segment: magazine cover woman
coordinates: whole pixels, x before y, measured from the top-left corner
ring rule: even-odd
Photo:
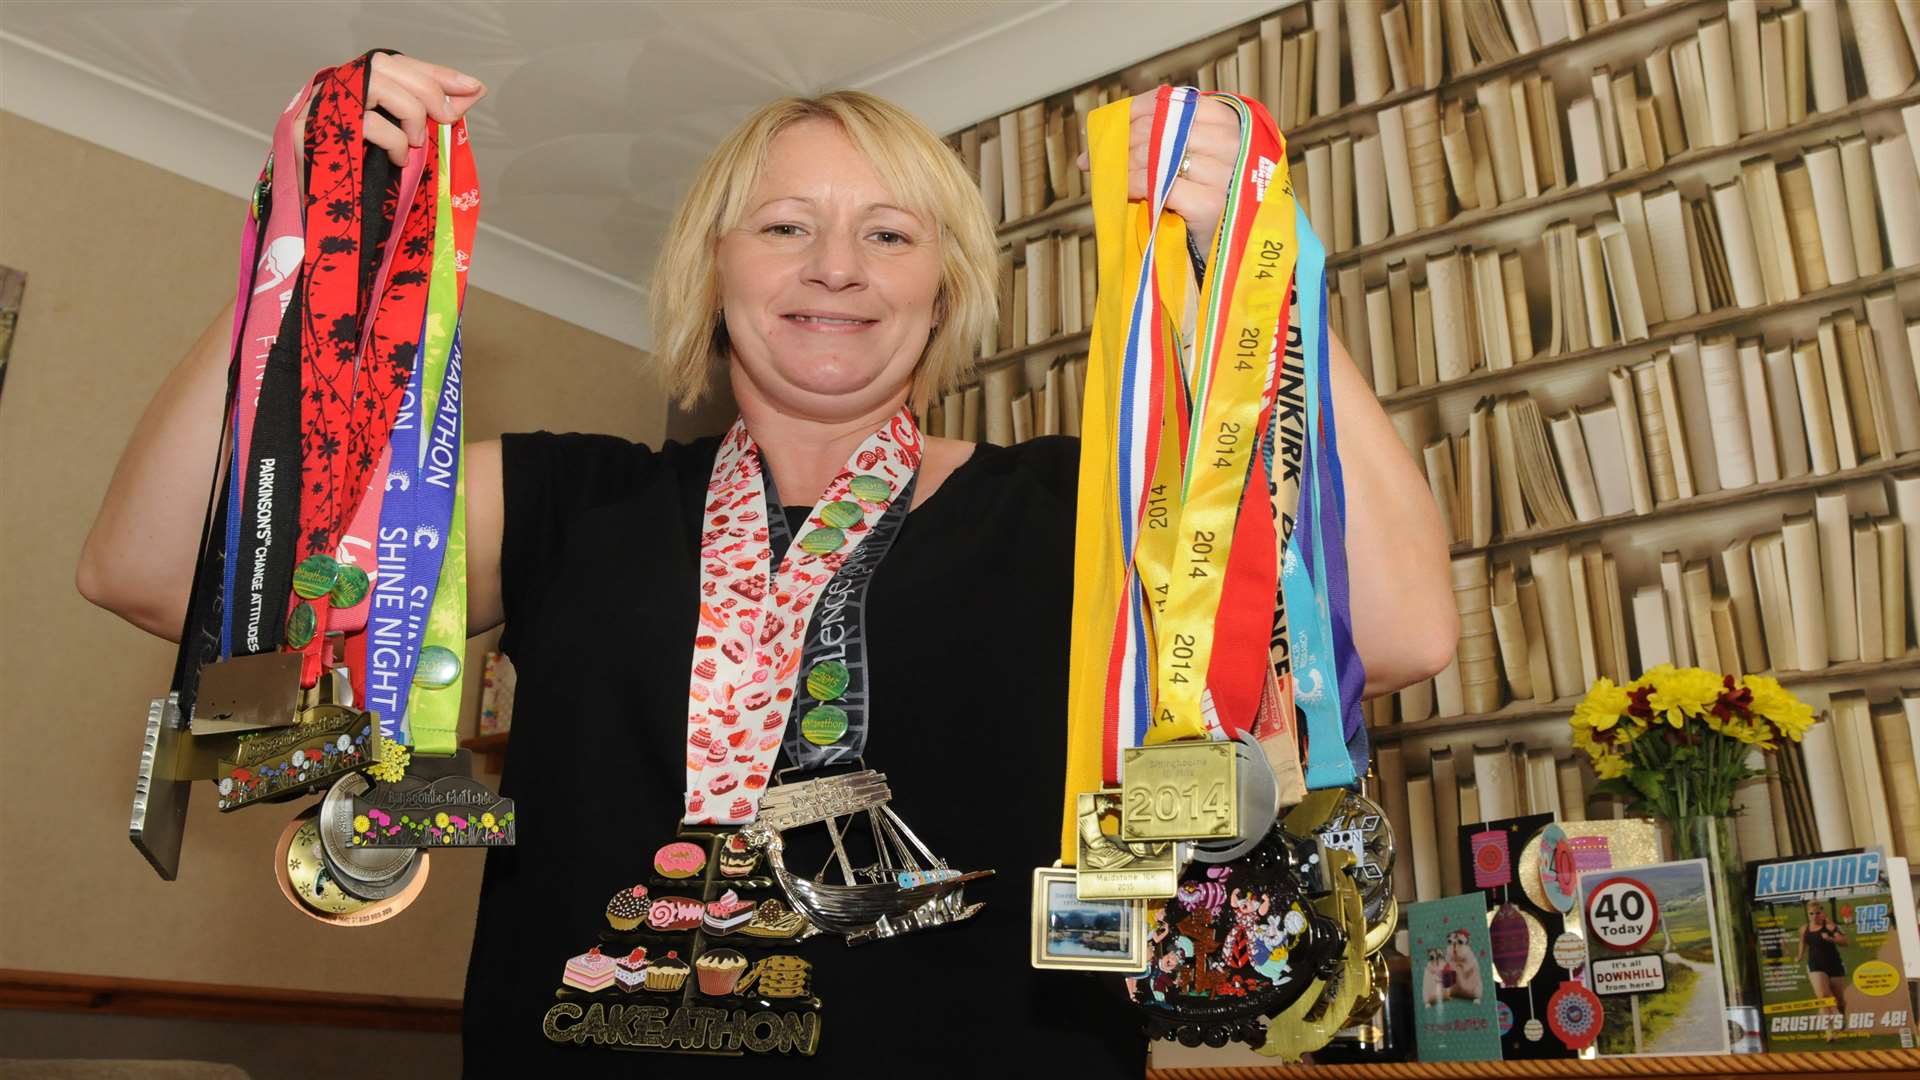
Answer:
[[[1838,946],[1848,944],[1848,938],[1838,925],[1829,918],[1825,903],[1815,900],[1807,904],[1807,922],[1802,928],[1796,962],[1805,963],[1815,999],[1832,1002],[1821,1007],[1822,1015],[1845,1016],[1845,982],[1847,971]],[[1836,1038],[1835,1027],[1827,1026],[1824,1030],[1825,1041],[1831,1042]]]

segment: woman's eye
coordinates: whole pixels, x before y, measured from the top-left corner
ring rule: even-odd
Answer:
[[[764,231],[777,236],[795,236],[800,234],[800,227],[789,223],[777,223],[766,227]]]
[[[872,235],[887,245],[902,244],[908,242],[908,237],[901,233],[890,230],[879,230]]]

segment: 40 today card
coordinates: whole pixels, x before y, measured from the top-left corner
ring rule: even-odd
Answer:
[[[1769,1051],[1837,1049],[1854,1050],[1912,1048],[1915,1044],[1898,920],[1909,916],[1899,910],[1881,851],[1867,850],[1765,861],[1749,866],[1765,1035]]]
[[[1706,861],[1698,859],[1633,868],[1584,872],[1579,881],[1589,954],[1585,980],[1603,1005],[1602,1027],[1595,1046],[1604,1055],[1728,1053],[1729,1037]]]

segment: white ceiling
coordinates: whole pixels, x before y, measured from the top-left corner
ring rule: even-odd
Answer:
[[[949,131],[1283,5],[1286,0],[1104,0],[678,0],[674,2],[543,2],[539,0],[227,0],[0,0],[0,107],[236,194],[248,190],[278,109],[304,76],[378,45],[463,69],[486,82],[491,92],[470,117],[485,200],[474,283],[638,346],[648,342],[640,301],[654,250],[692,171],[722,135],[768,99],[844,86],[867,88],[912,109],[937,131]]]

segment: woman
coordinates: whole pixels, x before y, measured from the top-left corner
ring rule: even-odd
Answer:
[[[1847,1013],[1845,998],[1846,967],[1838,947],[1848,943],[1847,935],[1828,917],[1825,903],[1814,899],[1807,904],[1807,920],[1801,931],[1795,962],[1804,962],[1815,999],[1831,1001],[1819,1009],[1822,1016],[1845,1017]],[[1832,1042],[1837,1036],[1836,1026],[1823,1027],[1825,1041]]]
[[[874,576],[866,611],[872,726],[865,759],[888,776],[896,808],[928,845],[956,866],[998,870],[966,891],[984,910],[957,926],[850,949],[825,941],[803,947],[824,1012],[818,1057],[780,1063],[785,1071],[828,1073],[899,1067],[923,1074],[1068,1068],[1095,1075],[1138,1075],[1143,1061],[1138,1027],[1110,984],[1029,969],[1027,871],[1057,858],[1078,442],[1055,437],[1004,448],[926,437],[904,524]],[[597,940],[607,899],[650,877],[648,864],[686,810],[689,681],[702,596],[701,532],[718,439],[648,449],[613,437],[538,433],[470,445],[467,486],[470,632],[506,623],[502,644],[518,668],[517,718],[503,784],[526,822],[518,848],[490,852],[468,974],[464,1048],[471,1073],[542,1059],[556,1067],[642,1073],[696,1063],[608,1055],[544,1023],[565,963]],[[728,137],[698,175],[662,249],[653,281],[653,328],[670,389],[689,404],[726,368],[741,416],[795,530],[865,439],[958,379],[993,312],[993,234],[975,188],[939,140],[901,110],[863,94],[770,104]],[[1343,351],[1332,378],[1348,495],[1353,630],[1373,695],[1428,677],[1448,661],[1458,632],[1439,521],[1427,488]],[[220,422],[227,314],[222,314],[156,397],[127,448],[80,562],[79,587],[90,599],[161,635],[175,633],[201,521],[189,510],[210,483],[203,445]],[[368,118],[367,138],[398,158],[485,93],[467,76],[402,56],[376,58],[369,97],[401,121]],[[1239,135],[1230,109],[1204,107],[1169,205],[1205,237],[1219,218]],[[702,1076],[770,1065],[717,1059],[696,1064]],[[1144,190],[1144,155],[1136,150],[1132,189]],[[1136,145],[1150,115],[1135,110]]]

